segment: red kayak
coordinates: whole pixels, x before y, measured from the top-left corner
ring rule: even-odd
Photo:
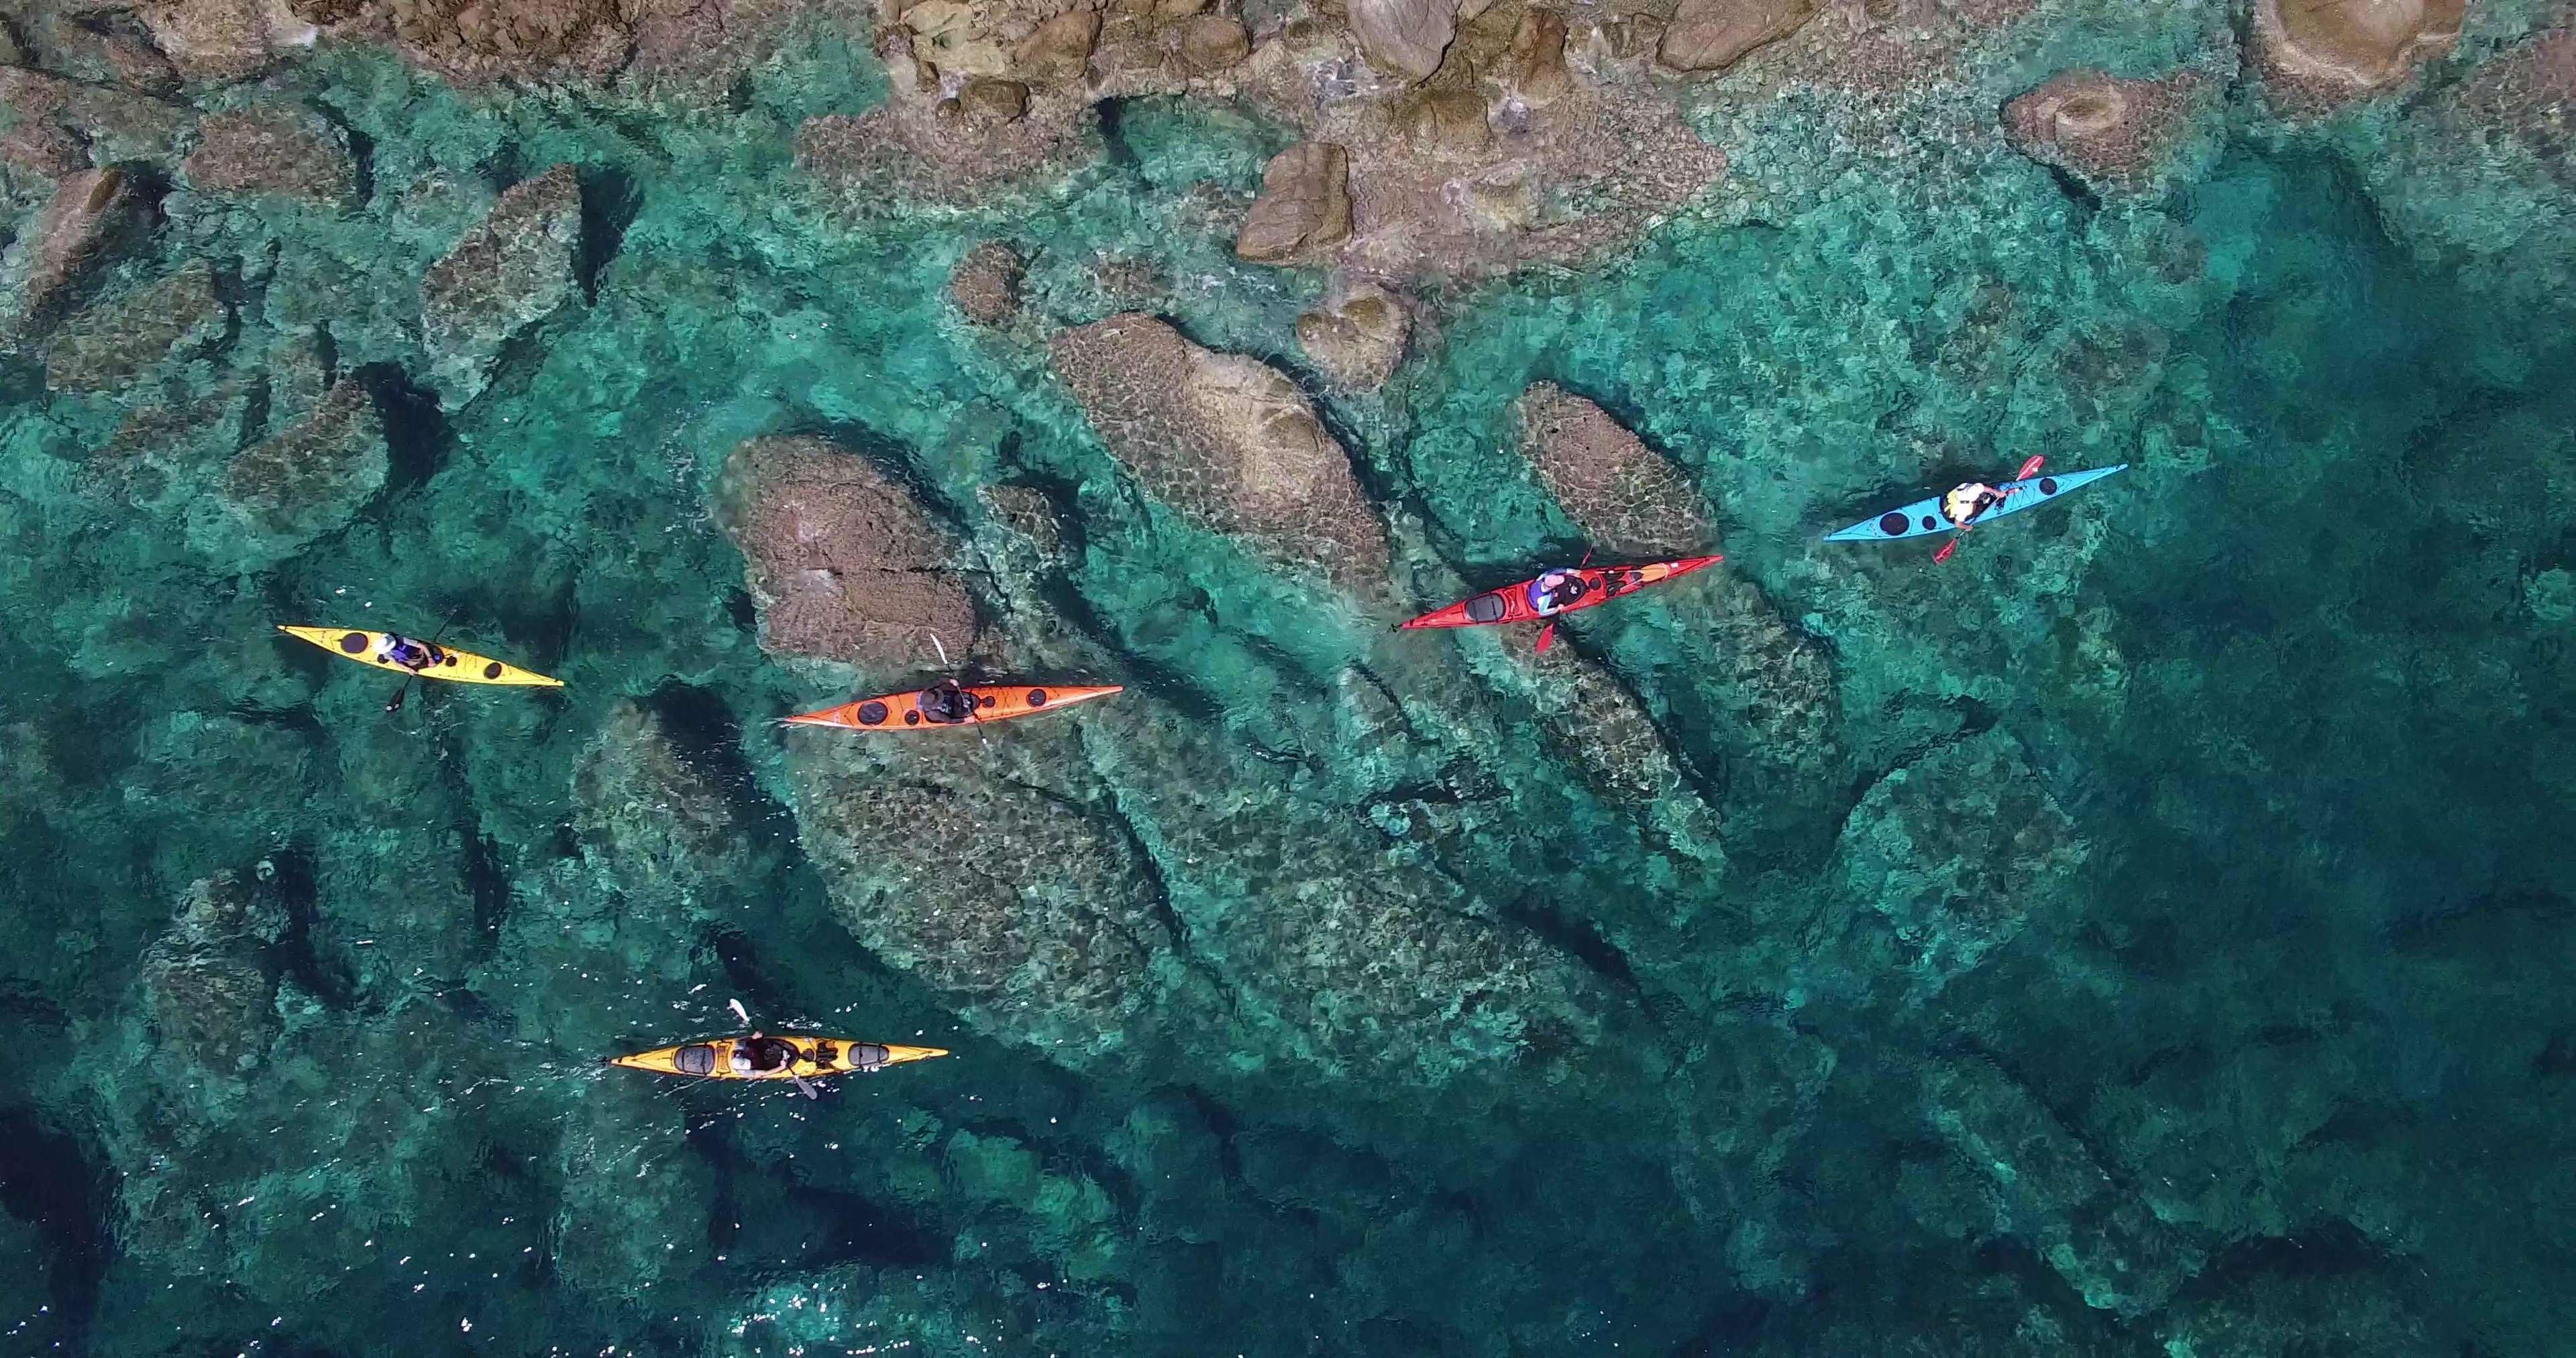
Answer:
[[[1531,600],[1531,586],[1546,575],[1481,594],[1407,621],[1398,629],[1445,628],[1544,621],[1589,608],[1721,562],[1724,557],[1715,555],[1637,565],[1580,569],[1564,572],[1583,581],[1584,591],[1561,606],[1544,612]]]

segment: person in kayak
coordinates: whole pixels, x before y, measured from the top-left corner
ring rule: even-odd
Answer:
[[[734,1045],[730,1060],[731,1067],[736,1074],[745,1075],[779,1070],[791,1064],[797,1055],[797,1050],[791,1043],[767,1038],[756,1032],[746,1039],[738,1040]]]
[[[1578,570],[1556,569],[1545,572],[1528,586],[1528,600],[1538,616],[1550,616],[1578,602],[1589,590],[1589,583]]]
[[[946,678],[921,692],[917,703],[925,720],[937,724],[955,724],[970,719],[976,708],[976,699],[953,678]]]
[[[2007,492],[1981,482],[1969,482],[1953,488],[1941,497],[1940,507],[1943,514],[1962,532],[1970,530],[1975,520],[2004,502]]]
[[[376,654],[380,660],[403,668],[417,675],[438,661],[439,653],[434,646],[395,634],[386,633]]]

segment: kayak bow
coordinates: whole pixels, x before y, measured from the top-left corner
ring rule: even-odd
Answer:
[[[1010,686],[965,686],[963,691],[976,699],[975,714],[962,722],[931,723],[921,711],[920,700],[926,689],[871,697],[782,719],[782,723],[864,730],[958,729],[1025,716],[1123,692],[1123,685],[1054,687]]]
[[[1891,541],[1956,532],[1956,526],[1940,511],[1940,497],[1931,497],[1825,535],[1824,541]],[[2007,498],[1977,518],[1980,527],[1997,518],[2039,505],[2127,468],[2127,463],[2109,467],[2010,482],[1998,488],[2007,492]]]
[[[1637,565],[1579,569],[1572,573],[1585,579],[1588,591],[1577,602],[1543,615],[1529,601],[1529,588],[1540,576],[1463,600],[1400,624],[1399,630],[1512,624],[1550,619],[1593,607],[1721,562],[1723,556],[1711,555]]]
[[[794,1058],[772,1069],[735,1072],[729,1059],[738,1047],[748,1051],[749,1037],[717,1038],[608,1059],[608,1064],[658,1074],[723,1079],[756,1080],[786,1080],[793,1076],[812,1078],[865,1071],[949,1055],[947,1049],[868,1043],[846,1038],[803,1035],[780,1035],[761,1039],[785,1044],[795,1050]]]
[[[418,677],[473,684],[512,686],[563,687],[562,681],[477,654],[436,646],[434,662],[420,671]],[[409,669],[377,658],[387,633],[353,629],[279,625],[278,630],[354,662],[406,676],[414,674]]]

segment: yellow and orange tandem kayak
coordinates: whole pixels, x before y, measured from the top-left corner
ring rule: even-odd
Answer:
[[[1109,696],[1124,690],[1120,685],[1055,687],[1014,685],[1010,686],[967,686],[962,690],[977,702],[973,715],[959,721],[933,722],[922,708],[921,700],[927,689],[871,697],[782,719],[784,723],[864,730],[955,729],[1016,718]]]
[[[419,672],[419,677],[474,684],[514,686],[563,687],[562,681],[473,653],[432,645],[432,663]],[[280,625],[278,630],[357,663],[405,675],[414,673],[403,666],[381,658],[388,633],[354,629]]]
[[[804,1035],[716,1038],[609,1059],[607,1064],[660,1074],[723,1079],[786,1080],[793,1076],[812,1078],[862,1072],[949,1055],[946,1049],[861,1042],[846,1038]],[[738,1052],[750,1060],[751,1070],[736,1070],[732,1058]]]

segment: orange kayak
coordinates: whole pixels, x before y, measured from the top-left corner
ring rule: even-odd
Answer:
[[[1051,687],[1017,686],[967,686],[962,690],[976,699],[975,713],[961,721],[939,722],[930,720],[921,707],[924,689],[871,697],[782,719],[783,723],[865,730],[955,729],[1016,718],[1104,697],[1123,691],[1123,685]]]

